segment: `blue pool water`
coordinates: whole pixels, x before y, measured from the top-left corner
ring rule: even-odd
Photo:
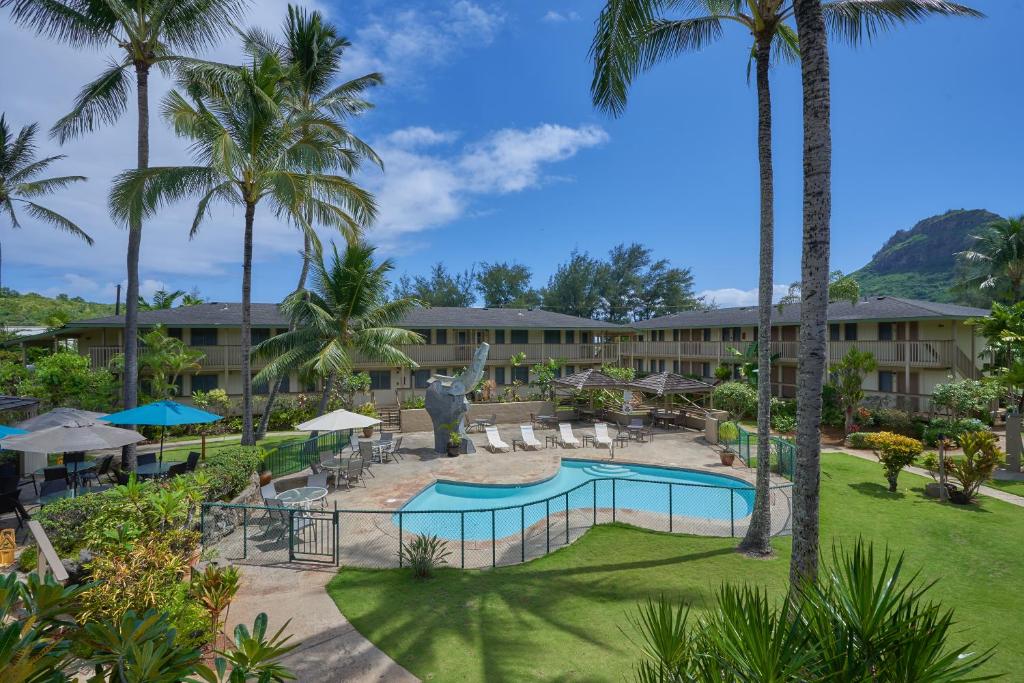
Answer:
[[[437,482],[410,499],[401,509],[401,524],[405,533],[437,536],[448,539],[485,540],[506,538],[545,519],[549,511],[553,514],[584,509],[589,517],[594,506],[600,510],[599,520],[614,506],[618,510],[628,509],[667,515],[670,505],[673,515],[712,520],[743,519],[751,513],[755,490],[747,483],[734,478],[670,468],[578,460],[563,460],[559,472],[552,478],[528,485],[514,486]],[[400,524],[397,513],[393,522]]]

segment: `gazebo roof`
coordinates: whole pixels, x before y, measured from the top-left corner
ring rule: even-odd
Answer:
[[[12,410],[20,410],[33,407],[38,405],[40,401],[34,398],[0,395],[0,412]]]
[[[553,384],[559,387],[570,388],[578,390],[585,389],[618,389],[627,388],[626,384],[595,369],[588,369],[557,379],[553,380]]]
[[[629,383],[629,388],[645,392],[654,393],[658,395],[701,393],[709,392],[714,388],[711,384],[670,372],[660,372]]]

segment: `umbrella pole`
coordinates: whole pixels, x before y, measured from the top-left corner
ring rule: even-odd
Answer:
[[[165,430],[165,426],[161,425],[161,435],[159,457],[159,463],[162,468],[163,455],[164,443]]]
[[[201,436],[201,457],[205,462],[206,452],[206,436],[205,431]]]

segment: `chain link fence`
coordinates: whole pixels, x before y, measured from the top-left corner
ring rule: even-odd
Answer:
[[[794,472],[796,448],[794,442],[784,437],[771,436],[769,449],[771,462],[770,471],[792,482]],[[720,438],[720,442],[736,452],[741,461],[748,467],[756,467],[758,438],[756,433],[748,431],[735,422],[737,429],[737,435],[735,441],[730,441]]]
[[[420,511],[382,511],[290,508],[204,503],[201,523],[204,548],[216,558],[238,563],[270,565],[300,562],[317,562],[356,567],[381,568],[401,567],[400,549],[418,536],[436,536],[445,543],[450,567],[481,568],[523,563],[573,543],[593,526],[617,522],[662,532],[724,537],[742,536],[748,528],[754,500],[754,489],[738,480],[736,486],[667,482],[634,478],[597,478],[546,499],[492,509]],[[791,532],[791,483],[771,487],[771,528],[774,536]]]

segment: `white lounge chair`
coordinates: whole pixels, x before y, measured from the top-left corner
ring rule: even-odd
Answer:
[[[496,426],[486,426],[485,428],[488,444],[488,448],[493,452],[507,452],[511,450],[510,446],[502,440],[500,435]]]
[[[571,426],[569,423],[559,423],[559,442],[562,447],[567,448],[576,448],[581,445],[580,441],[573,434]]]
[[[524,449],[533,450],[538,450],[542,448],[541,442],[536,438],[532,424],[522,424],[520,426],[522,439],[521,440]]]
[[[607,423],[602,422],[594,423],[594,441],[595,447],[607,447],[611,449],[614,442],[613,438],[609,435]]]

